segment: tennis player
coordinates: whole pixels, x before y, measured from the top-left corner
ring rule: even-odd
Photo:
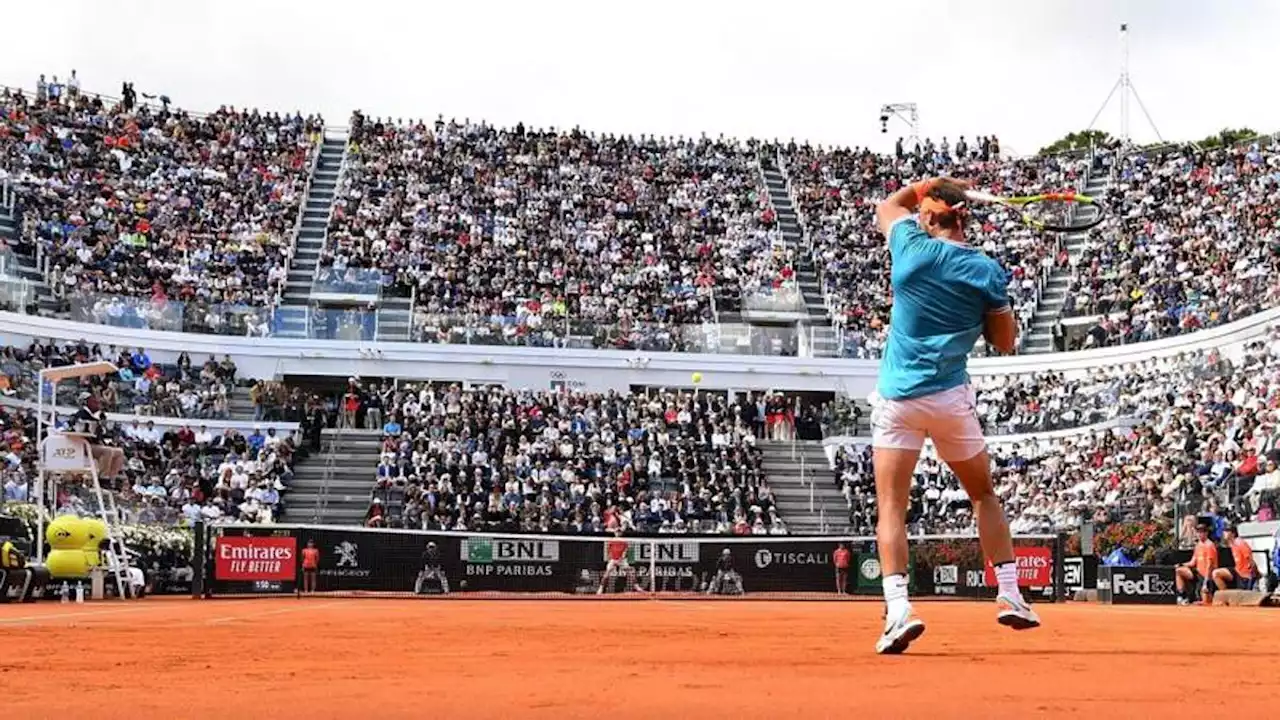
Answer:
[[[998,262],[964,241],[967,184],[950,178],[934,178],[903,187],[877,206],[876,223],[887,239],[891,257],[892,312],[888,341],[880,366],[877,388],[870,398],[878,513],[877,535],[887,621],[875,649],[882,654],[901,653],[926,630],[924,623],[914,615],[908,596],[908,546],[906,522],[911,481],[925,438],[932,438],[939,457],[951,467],[972,501],[984,554],[992,562],[998,582],[998,622],[1014,629],[1036,628],[1041,621],[1020,594],[1010,532],[1000,502],[993,490],[989,459],[967,373],[967,359],[980,334],[1000,353],[1014,352],[1018,331],[1007,292],[1007,274]]]

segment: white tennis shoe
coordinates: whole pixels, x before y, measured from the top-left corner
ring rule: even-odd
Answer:
[[[911,643],[920,637],[925,632],[925,624],[919,619],[915,617],[909,605],[905,611],[896,617],[887,617],[884,631],[876,644],[876,653],[881,654],[899,654],[905,651]]]
[[[1037,613],[1021,598],[1017,598],[1001,593],[997,598],[997,603],[1000,608],[997,619],[1000,624],[1016,630],[1024,630],[1039,627],[1041,623]]]

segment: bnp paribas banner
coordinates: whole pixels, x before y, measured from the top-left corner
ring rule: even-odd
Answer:
[[[568,592],[572,590],[574,579],[572,558],[561,555],[582,555],[584,548],[574,548],[575,545],[588,546],[592,543],[577,543],[533,537],[520,539],[474,536],[460,539],[448,538],[457,544],[457,550],[444,556],[454,558],[460,565],[457,570],[458,588],[463,591]]]

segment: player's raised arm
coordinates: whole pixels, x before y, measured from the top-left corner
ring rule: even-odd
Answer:
[[[904,186],[876,206],[876,217],[877,227],[887,239],[894,223],[900,219],[917,212],[923,200],[935,186],[941,183],[952,183],[966,190],[969,186],[968,182],[945,177],[935,177]]]
[[[876,221],[878,229],[887,239],[894,223],[900,219],[915,213],[919,206],[921,200],[926,194],[933,180],[926,180],[902,187],[876,206]]]

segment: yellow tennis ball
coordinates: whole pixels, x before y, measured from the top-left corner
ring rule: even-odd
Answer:
[[[82,578],[88,574],[88,565],[85,552],[78,549],[55,549],[50,551],[46,559],[46,566],[52,578]]]
[[[99,518],[85,518],[81,520],[85,533],[85,544],[82,546],[84,550],[89,551],[97,552],[100,546],[101,541],[106,539],[106,524]]]
[[[56,518],[50,523],[46,530],[46,538],[52,548],[56,549],[75,550],[79,551],[86,545],[87,532],[83,522],[77,515],[64,515]]]
[[[701,372],[693,372],[692,375],[692,381],[695,385],[700,383],[703,377]]]

